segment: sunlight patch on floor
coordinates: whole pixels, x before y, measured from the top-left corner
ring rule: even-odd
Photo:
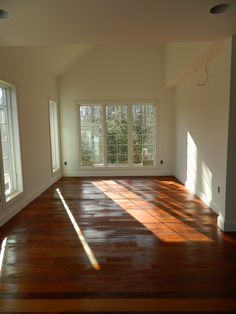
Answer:
[[[2,271],[3,262],[5,253],[5,251],[7,241],[7,237],[5,237],[2,242],[1,246],[0,259],[0,275]]]
[[[85,251],[90,262],[94,269],[99,270],[100,268],[100,266],[95,257],[82,232],[73,215],[70,209],[60,191],[61,190],[57,188],[56,191],[57,192],[62,203],[65,209],[74,228],[77,234]]]
[[[101,181],[92,181],[93,185],[97,187],[101,191],[110,198],[129,214],[142,224],[156,236],[161,240],[167,242],[207,241],[213,241],[211,239],[193,227],[184,222],[167,212],[167,211],[160,208],[147,201],[141,197],[112,180],[105,180]]]

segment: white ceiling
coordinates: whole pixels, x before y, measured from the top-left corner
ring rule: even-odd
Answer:
[[[75,45],[82,45],[104,43],[140,41],[156,41],[161,42],[184,41],[211,41],[236,34],[236,0],[114,0],[0,0],[0,8],[9,11],[9,18],[0,21],[0,45],[62,45],[66,44]],[[216,15],[209,14],[209,10],[214,4],[227,3],[231,4],[230,11]]]

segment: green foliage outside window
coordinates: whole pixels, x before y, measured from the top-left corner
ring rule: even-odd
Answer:
[[[135,104],[137,105],[131,105],[132,125],[129,132],[128,123],[128,105],[105,105],[104,120],[102,124],[102,113],[103,107],[98,105],[94,106],[89,105],[80,107],[81,137],[81,161],[82,165],[101,165],[105,163],[109,165],[121,165],[128,164],[129,161],[128,154],[131,150],[132,154],[131,160],[132,164],[142,164],[144,160],[154,160],[154,105]],[[133,146],[130,148],[128,147],[128,143]],[[103,139],[105,135],[105,147]],[[102,155],[105,150],[106,156]]]

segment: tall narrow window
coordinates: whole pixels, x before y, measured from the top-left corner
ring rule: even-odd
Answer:
[[[18,118],[16,100],[15,90],[14,86],[1,82],[0,83],[0,127],[1,149],[0,151],[1,155],[3,174],[4,176],[2,184],[4,188],[6,202],[12,198],[23,190],[22,182],[21,160],[19,139]]]
[[[118,106],[110,105],[106,107],[106,130],[107,142],[106,140],[107,146],[106,152],[107,160],[107,164],[114,165],[120,165],[128,163],[128,118],[127,120],[128,113],[127,106],[123,105]]]
[[[60,169],[60,159],[59,146],[58,121],[57,104],[55,101],[49,100],[49,115],[50,127],[51,147],[51,155],[52,171],[55,172]]]
[[[81,165],[85,166],[96,165],[100,165],[104,163],[103,153],[102,128],[102,114],[101,107],[96,105],[91,106],[80,106],[80,116],[81,138]]]
[[[154,135],[155,131],[154,120],[154,107],[155,106],[151,105],[136,104],[132,106],[132,114],[133,128],[132,132],[133,144],[133,164],[151,164],[154,159]]]
[[[80,113],[79,117],[80,125],[80,166],[103,166],[112,167],[117,166],[121,167],[130,166],[153,166],[155,159],[155,130],[156,126],[155,117],[155,104],[98,104],[94,105],[90,104],[84,104],[80,106]]]

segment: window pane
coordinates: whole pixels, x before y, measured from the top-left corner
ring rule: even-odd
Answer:
[[[141,154],[137,154],[139,155],[133,155],[133,163],[136,164],[141,164],[142,160],[142,158]]]
[[[128,162],[128,109],[126,105],[110,105],[106,107],[106,121],[107,143],[107,163],[112,165],[127,164]]]
[[[7,105],[7,95],[6,97],[7,93],[7,88],[1,87],[0,90],[0,106],[2,107],[6,107]]]
[[[118,164],[127,164],[128,160],[128,155],[126,154],[120,154],[122,155],[118,155]]]
[[[142,104],[132,105],[132,123],[133,121],[132,130],[133,152],[133,164],[142,164],[145,160],[154,161],[154,105]]]
[[[3,85],[5,86],[0,86],[0,121],[1,143],[1,147],[2,163],[4,174],[4,182],[6,199],[7,201],[11,198],[17,194],[22,191],[22,177],[21,173],[20,152],[19,140],[18,127],[18,121],[14,87],[7,86]]]
[[[147,133],[143,135],[143,144],[146,145],[152,145],[154,141],[153,138],[153,134],[147,134]]]
[[[5,140],[3,140],[2,143],[2,157],[3,159],[8,158],[9,158],[10,153],[9,150],[9,142]]]
[[[0,123],[2,124],[7,123],[7,108],[3,107],[0,106]]]
[[[0,122],[0,126],[1,138],[2,141],[7,140],[8,128],[7,124],[3,123]]]
[[[10,174],[5,174],[4,176],[4,180],[5,194],[8,195],[10,194],[11,188],[11,181]]]
[[[49,113],[50,127],[51,147],[51,151],[52,171],[54,172],[61,168],[60,167],[59,147],[58,127],[58,122],[57,107],[57,103],[51,100],[49,102]]]
[[[8,114],[7,105],[7,89],[5,88],[0,88],[0,110],[1,114],[0,115],[1,137],[1,147],[3,164],[4,176],[5,193],[7,196],[14,190],[15,182],[15,176],[12,170],[11,170],[14,166],[14,160],[12,155],[11,157],[11,144],[10,139],[13,140],[8,127],[11,122],[10,117]]]
[[[81,165],[87,166],[96,165],[100,165],[104,163],[103,152],[102,129],[102,124],[101,119],[102,115],[101,106],[97,105],[92,106],[86,105],[82,105],[84,106],[80,106],[80,117],[81,139]]]

